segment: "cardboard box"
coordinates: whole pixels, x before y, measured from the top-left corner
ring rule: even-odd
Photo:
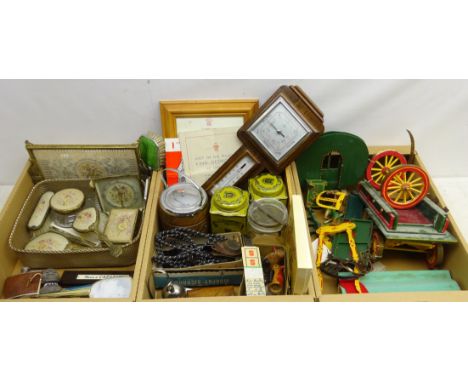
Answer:
[[[338,285],[336,279],[324,275],[323,291],[320,286],[316,268],[312,270],[314,288],[317,301],[340,301],[344,302],[359,301],[461,301],[468,301],[468,246],[451,214],[449,214],[450,223],[449,230],[458,240],[457,244],[444,245],[445,256],[442,268],[450,271],[453,279],[460,285],[461,291],[436,292],[413,292],[391,293],[351,294],[339,294]],[[423,270],[427,268],[423,257],[409,254],[394,253],[386,251],[382,260],[387,270]],[[410,146],[401,146],[395,147],[379,146],[368,148],[371,155],[384,150],[395,150],[405,154],[409,154]],[[429,193],[433,199],[438,200],[439,206],[446,207],[442,197],[436,188],[434,182],[430,178],[431,186]],[[301,194],[298,173],[294,173],[295,192]],[[419,155],[416,153],[415,163],[427,171]],[[312,242],[309,235],[309,242]]]
[[[302,201],[295,191],[294,177],[295,165],[293,164],[286,169],[285,174],[286,185],[288,189],[289,202],[289,223],[284,233],[289,248],[289,255],[293,260],[290,265],[291,283],[296,283],[296,290],[303,290],[302,294],[294,295],[268,296],[251,297],[243,296],[202,298],[168,299],[155,299],[155,288],[153,275],[152,258],[154,254],[154,238],[159,229],[159,225],[156,213],[159,196],[164,188],[161,179],[162,173],[155,174],[152,178],[151,193],[148,201],[151,206],[151,220],[148,227],[137,293],[137,301],[183,301],[187,302],[200,301],[271,301],[314,301],[315,297],[311,274],[312,263],[311,261],[306,218],[305,212],[302,207]]]
[[[31,164],[29,161],[24,168],[11,192],[9,197],[5,204],[3,209],[0,214],[0,300],[5,301],[106,301],[106,299],[72,298],[44,299],[32,298],[34,299],[3,300],[3,287],[5,279],[10,276],[20,273],[22,265],[15,252],[10,249],[8,242],[9,237],[16,219],[27,197],[33,186],[33,181],[29,173]],[[90,270],[128,270],[133,272],[132,295],[127,299],[110,299],[107,301],[135,301],[137,291],[138,279],[140,272],[143,255],[143,249],[150,220],[151,199],[147,203],[145,216],[143,222],[142,232],[137,257],[136,264],[128,267],[110,268],[93,268]]]

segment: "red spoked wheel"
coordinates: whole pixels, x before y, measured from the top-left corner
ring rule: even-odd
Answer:
[[[366,171],[366,178],[369,182],[375,189],[380,190],[382,184],[385,178],[392,170],[398,166],[407,164],[406,158],[400,153],[396,151],[391,150],[387,150],[379,153],[374,156],[370,161]]]
[[[413,207],[420,203],[424,198],[428,191],[430,183],[427,174],[420,167],[413,165],[401,165],[388,174],[383,183],[381,191],[383,197],[390,206],[396,209],[408,209]]]

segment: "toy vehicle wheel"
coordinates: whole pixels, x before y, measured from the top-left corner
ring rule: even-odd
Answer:
[[[392,207],[396,209],[409,209],[415,206],[421,202],[427,194],[429,187],[429,178],[423,169],[414,165],[402,165],[397,167],[387,175],[382,185],[381,193],[387,203]]]
[[[379,260],[383,257],[384,245],[384,239],[382,234],[376,230],[375,229],[372,233],[370,252],[370,258],[372,262],[375,262]]]
[[[406,158],[400,153],[396,151],[391,150],[387,150],[379,153],[374,156],[370,161],[366,171],[366,178],[368,181],[375,189],[380,190],[382,184],[386,176],[396,167],[402,165],[407,164]]]
[[[430,253],[427,254],[426,258],[426,262],[429,269],[434,269],[441,266],[443,264],[444,256],[444,250],[443,245],[439,244],[437,244]]]

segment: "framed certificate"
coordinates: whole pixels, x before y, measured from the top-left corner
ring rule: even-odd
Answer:
[[[234,153],[243,145],[237,136],[237,132],[254,114],[259,109],[258,99],[244,99],[242,100],[197,100],[175,101],[160,101],[160,107],[163,137],[168,138],[179,138],[181,148],[184,173],[191,178],[198,184],[203,184]]]
[[[212,174],[228,160],[237,150],[242,145],[236,134],[237,128],[213,128],[179,132],[179,137],[184,165],[184,173],[198,184],[201,185],[210,178]]]
[[[238,130],[243,124],[249,120],[258,109],[259,106],[258,99],[240,99],[236,100],[166,100],[160,102],[160,110],[163,138],[176,138],[180,132],[208,129],[226,128],[230,128]]]

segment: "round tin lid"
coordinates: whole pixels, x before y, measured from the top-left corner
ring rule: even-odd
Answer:
[[[274,197],[279,195],[283,192],[284,188],[284,184],[282,178],[272,174],[266,173],[258,176],[252,179],[251,185],[253,193],[261,197]]]
[[[284,204],[278,200],[273,198],[263,198],[251,203],[248,214],[248,221],[250,225],[256,232],[263,233],[272,233],[279,232],[287,224],[288,218],[288,211]]]
[[[60,213],[69,213],[78,210],[83,204],[85,199],[85,195],[81,190],[72,188],[68,188],[57,192],[52,198],[50,202],[51,208],[56,211]]]
[[[163,191],[160,198],[161,207],[167,211],[179,215],[191,215],[203,209],[207,202],[207,194],[203,189],[199,189],[189,183],[179,183],[171,186]]]
[[[228,186],[217,190],[212,198],[213,203],[219,210],[224,211],[240,211],[248,205],[248,193],[237,187],[232,186]]]

